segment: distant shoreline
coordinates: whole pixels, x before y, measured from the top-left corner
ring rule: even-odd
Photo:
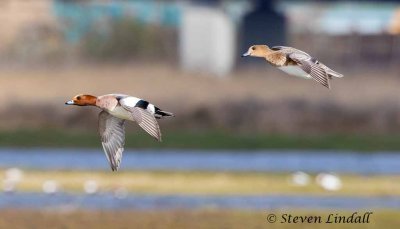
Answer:
[[[98,184],[98,191],[101,193],[114,192],[116,188],[123,187],[126,194],[181,195],[208,196],[243,195],[257,195],[261,196],[266,195],[298,195],[314,197],[332,196],[345,197],[357,197],[361,198],[376,197],[400,197],[400,183],[390,182],[399,179],[400,175],[373,175],[367,176],[363,175],[341,174],[339,176],[343,184],[342,188],[334,192],[325,190],[314,181],[316,174],[309,174],[311,179],[309,184],[305,186],[297,186],[292,181],[292,173],[240,172],[193,171],[141,170],[125,170],[121,169],[118,173],[113,173],[107,169],[102,170],[41,170],[23,169],[23,179],[15,186],[15,191],[19,193],[39,193],[43,192],[43,183],[48,180],[54,180],[65,193],[79,194],[84,192],[84,183],[89,180],[95,180]],[[1,174],[7,171],[0,169]]]
[[[126,148],[153,149],[225,149],[248,150],[271,149],[294,150],[351,150],[364,152],[379,151],[400,151],[400,135],[352,135],[342,134],[310,135],[296,136],[298,135],[275,135],[256,133],[232,133],[221,131],[203,130],[205,131],[189,131],[167,130],[163,131],[163,142],[159,143],[155,141],[144,133],[138,130],[139,132],[132,131],[128,132],[126,140]],[[4,131],[0,131],[0,147],[40,147],[51,148],[55,147],[60,148],[96,148],[101,147],[99,139],[95,129],[91,132],[73,131],[66,131],[58,129],[43,129],[41,130],[26,130]]]

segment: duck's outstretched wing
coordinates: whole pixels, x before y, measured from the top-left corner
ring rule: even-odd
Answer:
[[[315,58],[314,58],[307,53],[303,51],[291,47],[281,46],[275,46],[270,49],[286,54],[288,58],[292,60],[299,65],[302,69],[304,71],[310,75],[314,80],[318,82],[324,86],[328,88],[330,88],[329,79],[329,71],[330,71],[334,72],[321,63]]]
[[[133,119],[138,123],[140,127],[157,140],[162,142],[161,136],[161,132],[158,124],[154,115],[152,114],[147,110],[137,107],[130,109]]]
[[[99,115],[98,131],[101,137],[102,145],[107,158],[111,167],[112,171],[117,171],[120,165],[122,157],[122,154],[124,150],[125,139],[124,120],[118,118],[111,115],[105,111],[101,111]]]
[[[272,50],[276,51],[280,51],[280,52],[288,55],[294,53],[303,54],[301,55],[307,56],[311,58],[311,56],[307,53],[298,49],[292,47],[282,46],[275,46],[271,48]]]
[[[133,120],[137,122],[142,129],[143,129],[149,134],[156,139],[156,140],[161,141],[161,132],[157,121],[154,115],[148,110],[141,107],[139,107],[135,105],[133,106],[122,99],[120,102],[121,106],[125,109],[131,113]]]
[[[310,75],[313,79],[329,89],[330,87],[329,81],[329,77],[327,72],[323,65],[321,65],[317,59],[313,58],[307,54],[305,54],[302,52],[294,52],[288,55],[289,58],[298,64],[301,69]]]

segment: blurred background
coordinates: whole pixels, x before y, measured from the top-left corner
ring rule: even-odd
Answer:
[[[290,0],[261,1],[221,0],[1,0],[0,5],[0,119],[0,165],[3,191],[0,195],[0,227],[19,228],[51,226],[57,228],[109,227],[168,228],[240,228],[289,227],[284,224],[269,224],[266,219],[269,213],[307,215],[374,211],[368,228],[389,227],[400,224],[400,102],[399,98],[400,74],[400,1]],[[66,107],[64,102],[81,93],[99,95],[114,93],[128,94],[148,100],[163,109],[175,113],[176,118],[160,120],[163,142],[156,142],[133,123],[127,126],[126,148],[119,173],[111,173],[97,134],[97,116],[100,111],[92,107]],[[331,81],[331,91],[315,82],[289,76],[270,66],[263,59],[239,57],[253,44],[293,46],[309,53],[334,70],[344,74],[344,78]],[[300,224],[290,227],[307,228],[321,225]],[[335,229],[354,225],[333,225]]]

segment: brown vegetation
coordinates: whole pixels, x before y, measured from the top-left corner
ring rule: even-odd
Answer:
[[[267,214],[274,213],[279,216],[285,213],[295,216],[320,216],[326,220],[329,213],[351,215],[352,213],[337,210],[325,211],[302,211],[296,210],[274,211],[214,210],[182,210],[148,211],[68,211],[41,210],[39,211],[31,210],[2,210],[0,213],[0,228],[11,228],[15,229],[36,228],[85,228],[110,229],[128,228],[155,229],[159,228],[166,229],[170,228],[176,229],[187,228],[198,229],[202,228],[213,229],[219,229],[224,228],[228,229],[259,228],[325,228],[363,228],[367,227],[372,229],[379,228],[392,228],[399,223],[399,213],[387,211],[374,211],[368,224],[319,224],[299,223],[295,224],[283,223],[267,223]]]
[[[384,76],[379,72],[366,72],[355,74],[345,74],[345,78],[334,80],[330,91],[314,82],[295,78],[268,67],[255,70],[241,70],[225,79],[216,78],[208,75],[196,74],[178,71],[174,68],[163,65],[143,65],[134,64],[121,66],[73,66],[56,69],[0,70],[0,84],[2,88],[0,92],[0,117],[3,121],[0,125],[1,129],[34,128],[95,128],[97,121],[97,109],[64,106],[64,102],[79,93],[87,93],[97,95],[119,92],[147,99],[164,109],[174,112],[178,116],[168,121],[163,121],[162,125],[172,129],[215,129],[248,132],[252,131],[274,133],[338,133],[342,132],[359,133],[392,133],[400,130],[400,106],[398,96],[400,81],[395,72]]]

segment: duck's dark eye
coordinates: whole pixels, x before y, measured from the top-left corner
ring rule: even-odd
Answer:
[[[254,50],[257,48],[255,47],[250,48],[253,50]]]
[[[82,98],[79,96],[78,95],[77,100],[80,100]]]

